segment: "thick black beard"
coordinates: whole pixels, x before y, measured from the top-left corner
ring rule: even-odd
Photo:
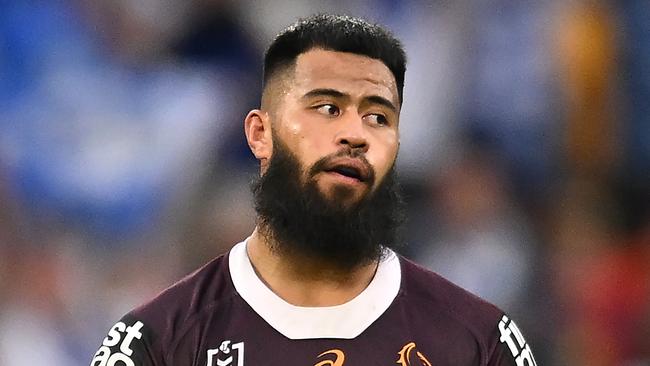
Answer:
[[[302,184],[305,174],[297,158],[279,139],[275,137],[273,157],[265,174],[253,182],[252,186],[257,214],[257,224],[261,234],[266,237],[272,249],[280,253],[322,262],[343,270],[350,270],[358,266],[378,261],[387,253],[387,248],[394,249],[398,247],[398,238],[399,230],[404,221],[404,203],[392,168],[376,189],[355,203],[345,203],[353,198],[351,192],[347,187],[336,187],[330,199],[323,195],[312,178],[329,159],[343,155],[356,157],[364,160],[363,156],[356,156],[350,152],[341,151],[321,159],[310,170]],[[368,185],[372,186],[373,172]]]

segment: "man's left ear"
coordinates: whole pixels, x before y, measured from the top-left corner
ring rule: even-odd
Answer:
[[[272,153],[272,138],[270,122],[268,113],[255,108],[249,112],[246,117],[244,123],[244,129],[249,147],[254,156],[264,165],[266,160],[269,159]]]

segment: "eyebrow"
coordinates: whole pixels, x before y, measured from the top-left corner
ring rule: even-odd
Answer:
[[[335,89],[325,88],[318,88],[310,91],[303,95],[303,99],[315,98],[316,97],[327,96],[335,98],[350,98],[350,95],[339,91]],[[392,102],[385,98],[377,95],[371,95],[363,98],[363,101],[372,104],[376,104],[384,106],[390,109],[397,114],[397,108]]]
[[[375,95],[371,95],[371,96],[366,97],[363,99],[373,104],[377,104],[382,105],[388,108],[394,112],[397,113],[397,108],[392,102],[385,98],[380,96]]]

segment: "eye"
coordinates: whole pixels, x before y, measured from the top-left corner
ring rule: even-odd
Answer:
[[[315,110],[319,113],[328,116],[336,116],[340,115],[340,109],[336,106],[332,104],[322,104],[324,105],[319,105],[314,107]]]
[[[389,125],[389,121],[385,115],[376,113],[372,113],[365,116],[364,115],[364,119],[374,125],[384,126]]]

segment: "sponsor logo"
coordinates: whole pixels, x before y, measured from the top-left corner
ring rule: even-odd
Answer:
[[[532,353],[530,347],[526,342],[521,332],[514,321],[507,319],[509,318],[504,314],[498,325],[500,333],[500,342],[507,345],[512,355],[515,359],[517,366],[535,366],[537,365]]]
[[[399,358],[397,361],[397,365],[404,366],[432,366],[428,360],[421,352],[417,351],[415,342],[411,342],[407,344],[398,352]]]
[[[96,353],[91,363],[91,366],[136,366],[131,358],[133,351],[131,347],[133,341],[141,339],[143,335],[140,330],[144,327],[142,322],[138,321],[128,327],[124,322],[118,322],[110,329],[106,338],[104,338],[102,345]],[[118,347],[119,351],[111,352],[111,347]]]
[[[207,366],[227,366],[229,365],[244,366],[244,342],[240,342],[232,344],[231,340],[226,340],[221,343],[219,347],[214,349],[209,349],[207,352]]]
[[[331,349],[320,354],[317,358],[328,358],[322,361],[321,361],[313,366],[344,366],[345,356],[344,352],[338,349]]]

